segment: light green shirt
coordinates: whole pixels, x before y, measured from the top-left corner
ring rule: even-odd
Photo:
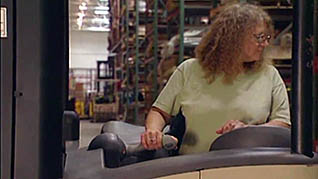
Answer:
[[[257,72],[251,72],[239,75],[232,84],[224,84],[222,76],[218,77],[213,83],[209,84],[204,77],[204,73],[197,59],[189,59],[181,64],[175,71],[153,105],[157,107],[171,115],[176,115],[181,107],[182,112],[186,119],[186,130],[180,150],[180,154],[196,153],[203,152],[208,152],[211,144],[218,136],[215,131],[223,125],[229,120],[240,120],[247,124],[262,124],[271,120],[277,120],[290,124],[290,117],[288,97],[285,85],[278,72],[273,66],[269,65]]]

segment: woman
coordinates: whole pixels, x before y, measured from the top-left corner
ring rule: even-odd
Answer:
[[[208,152],[210,145],[219,135],[241,127],[252,125],[266,125],[286,127],[290,127],[290,118],[288,97],[284,83],[276,69],[268,62],[262,58],[263,50],[269,43],[273,29],[271,20],[268,14],[258,7],[250,4],[234,4],[224,9],[214,20],[209,30],[195,50],[196,58],[188,60],[179,65],[154,103],[147,117],[145,126],[146,130],[141,136],[142,143],[147,150],[158,149],[162,147],[161,142],[162,130],[172,116],[176,115],[180,109],[185,117],[186,126],[185,133],[179,153],[183,154],[203,152]]]

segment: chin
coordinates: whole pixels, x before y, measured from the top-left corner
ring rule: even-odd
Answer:
[[[246,63],[255,62],[260,60],[260,58],[253,58],[243,61]]]
[[[245,61],[247,62],[252,62],[259,61],[261,59],[261,55],[260,56],[256,56],[249,58],[250,59]]]

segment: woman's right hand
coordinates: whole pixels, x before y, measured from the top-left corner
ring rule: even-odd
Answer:
[[[217,130],[216,131],[217,134],[224,134],[236,129],[244,127],[245,127],[249,126],[245,124],[241,121],[239,120],[230,120],[228,121],[221,127]]]
[[[161,131],[154,129],[148,129],[143,133],[141,135],[141,142],[145,149],[148,150],[156,150],[162,148],[162,137],[163,135]]]

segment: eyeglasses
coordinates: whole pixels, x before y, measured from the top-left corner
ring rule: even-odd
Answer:
[[[271,35],[266,35],[263,33],[259,33],[261,34],[253,34],[258,44],[261,44],[265,42],[266,40],[268,43],[271,38]]]

